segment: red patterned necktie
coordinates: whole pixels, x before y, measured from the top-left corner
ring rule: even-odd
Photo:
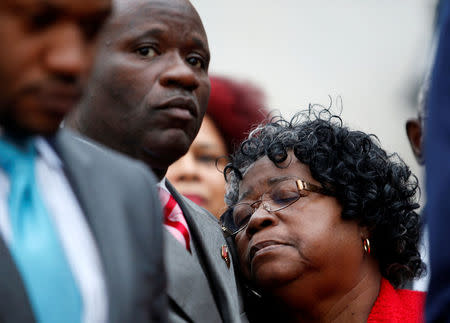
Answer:
[[[167,230],[190,252],[190,234],[187,223],[185,219],[182,211],[180,207],[176,201],[170,193],[163,188],[159,187],[159,196],[163,207],[164,217],[164,224]]]

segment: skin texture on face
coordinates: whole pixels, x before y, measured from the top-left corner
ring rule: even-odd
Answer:
[[[377,266],[369,257],[365,256],[361,240],[368,233],[353,221],[344,221],[341,217],[341,206],[335,198],[317,193],[305,191],[302,197],[288,208],[272,213],[267,212],[261,207],[253,214],[246,229],[237,234],[235,238],[242,272],[255,288],[270,296],[294,312],[300,313],[302,318],[309,318],[313,321],[323,317],[333,318],[338,317],[350,307],[349,303],[357,299],[359,303],[367,298],[354,298],[360,292],[371,291],[366,311],[358,311],[364,316],[369,314],[370,308],[377,296],[380,276]],[[299,162],[291,152],[287,161],[283,164],[283,168],[278,168],[266,157],[261,158],[249,168],[240,185],[239,202],[252,202],[257,200],[269,189],[273,182],[286,177],[304,180],[313,184],[321,186],[310,174],[309,167]]]
[[[225,143],[221,135],[211,119],[206,115],[198,134],[191,146],[187,154],[170,166],[166,175],[180,193],[186,196],[199,205],[205,208],[218,218],[224,212],[225,208],[224,196],[225,194],[225,180],[222,173],[218,170],[226,160],[223,157],[227,155]],[[216,167],[216,160],[218,160],[218,164]]]
[[[199,129],[207,106],[210,88],[210,82],[207,74],[210,57],[206,34],[198,14],[188,1],[181,0],[159,1],[149,0],[126,1],[117,1],[117,10],[107,24],[101,39],[101,45],[94,66],[93,75],[89,83],[88,92],[82,101],[71,123],[83,133],[104,144],[145,162],[162,178],[168,166],[187,152]]]
[[[0,5],[0,38],[2,43],[0,53],[0,83],[3,87],[0,91],[0,125],[8,130],[22,134],[50,134],[56,131],[64,115],[72,109],[80,97],[82,85],[86,80],[93,58],[98,31],[111,11],[111,4],[109,0],[1,0]]]

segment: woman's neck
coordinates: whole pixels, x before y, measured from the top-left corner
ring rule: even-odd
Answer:
[[[282,306],[282,312],[288,315],[287,321],[295,323],[324,322],[331,322],[338,323],[343,322],[347,323],[358,322],[366,322],[373,306],[378,296],[381,280],[381,275],[378,269],[378,264],[374,261],[369,261],[369,265],[353,287],[343,292],[330,293],[328,297],[314,297],[313,291],[305,297],[299,297],[294,294],[288,298],[284,298]],[[306,298],[309,302],[303,302]],[[294,300],[299,300],[298,304]]]

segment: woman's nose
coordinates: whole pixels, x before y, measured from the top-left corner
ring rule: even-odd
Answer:
[[[266,202],[262,201],[261,203],[252,215],[247,225],[245,231],[247,235],[252,236],[256,233],[266,228],[277,224],[279,220],[277,216],[270,212],[270,206]]]
[[[189,150],[188,153],[175,163],[171,166],[173,171],[174,175],[176,181],[196,181],[200,179],[199,168],[192,153]]]

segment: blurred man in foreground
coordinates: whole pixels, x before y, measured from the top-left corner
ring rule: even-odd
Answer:
[[[107,152],[77,139],[66,130],[58,130],[60,122],[78,100],[94,56],[97,34],[110,13],[111,5],[110,0],[1,0],[0,5],[0,78],[2,86],[0,96],[0,322],[17,322],[166,322],[165,282],[161,249],[162,233],[160,228],[161,216],[154,185],[154,178],[143,165],[112,152]]]

